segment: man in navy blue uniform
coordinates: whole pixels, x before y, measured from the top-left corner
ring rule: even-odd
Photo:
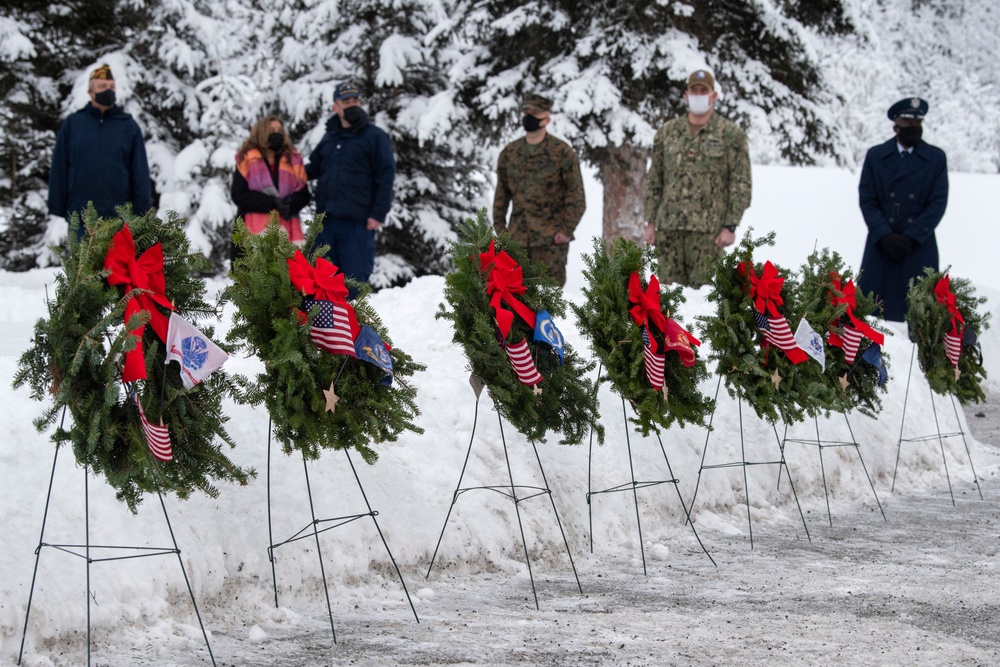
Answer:
[[[334,89],[333,116],[328,120],[324,137],[311,154],[306,169],[309,178],[317,180],[315,191],[317,211],[324,214],[323,227],[315,242],[315,246],[328,245],[327,259],[339,267],[346,277],[367,283],[374,268],[376,233],[385,221],[391,206],[395,173],[395,160],[391,141],[387,133],[370,122],[360,103],[360,90],[351,82],[342,82]],[[351,290],[350,298],[356,297],[356,290]]]
[[[92,201],[98,215],[103,218],[117,217],[115,206],[131,203],[133,212],[143,215],[151,208],[151,184],[144,142],[141,131],[134,119],[116,104],[115,83],[109,65],[103,64],[91,73],[88,86],[91,103],[66,118],[59,128],[49,178],[48,206],[50,214],[68,219],[72,214],[82,212]],[[84,230],[82,226],[77,231],[79,238]]]
[[[866,241],[858,283],[863,292],[872,292],[883,305],[883,318],[903,322],[907,309],[906,296],[910,279],[921,276],[925,267],[937,269],[939,259],[934,230],[945,213],[948,196],[948,178],[945,152],[922,141],[922,121],[928,110],[928,103],[920,98],[907,98],[891,106],[888,112],[896,136],[883,144],[871,148],[866,155],[859,185],[860,208],[869,231]]]

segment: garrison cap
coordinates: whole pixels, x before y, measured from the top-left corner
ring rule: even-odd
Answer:
[[[689,89],[696,84],[704,85],[709,89],[714,91],[714,87],[715,81],[713,76],[708,70],[700,69],[691,73],[688,78],[687,87]]]
[[[522,110],[526,110],[530,109],[539,112],[547,113],[552,111],[553,103],[551,99],[535,93],[532,93],[525,96],[521,106]]]
[[[334,101],[339,101],[353,97],[358,99],[360,96],[360,92],[357,86],[352,82],[346,81],[338,84],[334,90]]]
[[[917,97],[903,99],[897,102],[890,107],[887,113],[888,118],[893,121],[900,117],[909,118],[922,119],[926,114],[929,108],[928,103],[924,100]]]
[[[109,65],[105,63],[99,66],[99,67],[92,71],[89,77],[90,80],[100,79],[107,80],[114,80],[111,70]]]

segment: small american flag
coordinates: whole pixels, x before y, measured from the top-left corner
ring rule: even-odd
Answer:
[[[544,379],[538,372],[531,355],[526,339],[522,339],[520,343],[509,345],[502,341],[504,347],[520,382],[528,386],[532,386],[540,382]]]
[[[809,358],[799,347],[785,317],[781,316],[768,318],[754,309],[754,316],[756,325],[763,334],[766,341],[785,352],[789,360],[797,364]]]
[[[853,364],[855,360],[859,347],[860,343],[864,336],[861,332],[851,326],[844,326],[843,330],[840,336],[843,342],[842,348],[845,356],[845,361],[849,364]]]
[[[172,448],[168,428],[163,425],[155,425],[148,421],[137,396],[135,396],[135,402],[138,409],[141,424],[147,444],[154,457],[161,461],[172,461]]]
[[[961,351],[961,337],[953,333],[947,333],[944,337],[945,356],[953,366],[957,368]]]
[[[650,384],[654,389],[658,390],[663,386],[664,382],[665,354],[658,354],[652,351],[651,342],[646,328],[642,327],[641,332],[644,348],[644,358],[647,377]]]
[[[348,355],[357,358],[349,318],[348,305],[331,301],[306,297],[303,302],[303,306],[307,313],[318,305],[321,309],[312,322],[310,329],[310,338],[318,347],[331,353]]]

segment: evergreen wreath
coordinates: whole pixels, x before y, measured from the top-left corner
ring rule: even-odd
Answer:
[[[149,322],[151,314],[145,309],[125,319],[127,306],[150,292],[138,288],[127,291],[109,283],[105,262],[116,234],[128,227],[139,255],[162,243],[165,294],[179,315],[191,321],[216,313],[203,299],[204,284],[195,274],[211,266],[203,256],[190,254],[182,220],[172,215],[164,222],[151,212],[141,218],[122,208],[121,219],[99,219],[91,205],[81,220],[74,214],[69,235],[69,250],[52,248],[63,255],[63,271],[56,275],[55,297],[47,303],[48,316],[36,322],[32,346],[22,355],[13,385],[30,387],[35,401],[51,397],[51,403],[34,423],[40,433],[54,424],[64,408],[70,413],[70,427],[62,420],[51,437],[56,446],[71,443],[77,462],[104,477],[132,512],[136,512],[144,493],[176,493],[182,500],[196,490],[217,497],[216,481],[246,484],[256,473],[233,464],[216,440],[235,447],[223,425],[229,420],[222,410],[222,400],[236,389],[222,368],[191,389],[184,388],[176,363],[165,366],[165,346],[149,326],[138,336],[128,333]],[[132,395],[133,391],[151,424],[164,423],[169,429],[173,460],[158,461],[148,447]],[[146,381],[122,382],[123,358],[141,344],[139,369],[145,368]],[[76,228],[81,223],[87,230],[78,242]],[[211,338],[213,329],[202,325],[202,331]]]
[[[774,246],[775,232],[758,239],[751,239],[751,228],[733,252],[726,254],[715,263],[713,270],[712,289],[707,300],[717,303],[717,312],[714,316],[699,318],[702,323],[702,338],[711,345],[711,358],[716,361],[716,372],[721,376],[731,396],[747,401],[752,406],[759,417],[775,423],[780,417],[787,425],[833,409],[834,391],[823,377],[820,365],[810,358],[795,365],[781,349],[767,345],[755,321],[755,305],[750,293],[751,284],[748,274],[751,267],[755,275],[763,275],[764,266],[754,263],[754,253],[763,246]],[[780,296],[784,302],[779,312],[790,324],[801,319],[802,311],[798,285],[778,267],[778,274],[786,276]]]
[[[274,435],[287,455],[298,449],[307,459],[317,459],[322,449],[356,449],[370,465],[379,458],[371,443],[395,442],[403,431],[424,432],[412,422],[419,413],[415,388],[406,381],[416,372],[426,369],[399,348],[391,347],[392,383],[385,384],[386,372],[377,366],[346,355],[321,350],[310,338],[310,323],[318,315],[303,305],[303,295],[291,282],[288,260],[295,258],[297,249],[276,224],[270,224],[262,235],[251,234],[240,224],[233,238],[244,254],[234,262],[231,273],[233,283],[223,295],[237,307],[227,340],[261,359],[265,369],[254,378],[239,376],[235,378],[240,387],[236,400],[253,406],[265,404],[271,419]],[[368,287],[355,283],[362,291],[352,305],[359,324],[371,326],[388,346],[392,346],[384,325],[367,300]],[[319,218],[311,223],[304,247],[311,247],[322,226]],[[312,263],[325,251],[325,247],[315,248]]]
[[[504,251],[519,266],[524,291],[515,298],[533,312],[547,311],[553,317],[565,316],[566,306],[561,291],[547,276],[543,265],[528,261],[525,251],[504,232],[496,239],[483,208],[475,219],[469,219],[459,225],[459,238],[451,243],[454,270],[445,279],[445,303],[440,304],[436,317],[452,321],[454,329],[453,341],[462,347],[469,361],[469,368],[489,389],[499,414],[533,442],[542,440],[549,428],[562,434],[561,444],[579,444],[593,428],[603,442],[603,429],[598,420],[595,384],[584,375],[595,368],[595,363],[585,361],[566,343],[563,347],[564,356],[561,366],[554,350],[550,353],[540,345],[535,345],[534,363],[543,379],[532,388],[520,382],[503,345],[534,337],[534,330],[518,316],[514,317],[506,340],[499,332],[496,312],[491,304],[486,273],[481,269],[480,255],[494,251],[498,255]]]
[[[908,326],[910,339],[917,345],[917,358],[932,390],[942,395],[951,394],[964,404],[985,401],[985,394],[980,384],[987,376],[978,339],[989,326],[990,312],[982,316],[977,309],[988,301],[985,297],[977,297],[973,285],[966,279],[949,277],[947,268],[943,273],[928,266],[923,276],[911,281],[907,297],[909,306],[905,317]],[[959,353],[957,367],[947,358],[945,336],[953,333],[953,326],[957,328],[958,339],[955,348]],[[958,312],[954,320],[949,306]]]
[[[853,331],[869,331],[883,337],[889,332],[882,327],[872,326],[869,320],[876,314],[877,306],[873,296],[857,290],[850,269],[845,268],[843,260],[838,253],[823,249],[812,253],[800,270],[802,307],[810,324],[827,342],[825,349],[826,367],[824,377],[834,392],[831,402],[832,409],[843,412],[855,409],[875,419],[882,405],[881,395],[887,391],[885,383],[880,384],[880,365],[871,363],[865,359],[866,350],[875,342],[867,335],[854,334],[858,342],[853,360],[848,362],[847,339]],[[889,358],[881,344],[877,355],[887,372]]]
[[[642,330],[629,313],[634,304],[630,297],[630,283],[632,275],[644,276],[656,273],[655,249],[623,238],[615,239],[609,248],[600,238],[595,238],[593,255],[583,255],[588,286],[584,288],[585,303],[572,306],[581,333],[590,340],[591,348],[601,363],[604,376],[616,392],[629,401],[637,416],[631,419],[646,437],[652,429],[667,428],[676,420],[682,427],[688,423],[702,424],[714,408],[714,402],[698,391],[698,383],[709,377],[704,360],[695,356],[691,345],[687,346],[694,358],[692,366],[686,368],[680,354],[666,352],[663,376],[663,390],[656,390],[647,376]],[[670,289],[660,289],[660,312],[668,320],[684,301],[681,285]],[[654,324],[652,335],[663,345],[663,332],[656,331]],[[639,280],[636,287],[647,291],[649,283]]]

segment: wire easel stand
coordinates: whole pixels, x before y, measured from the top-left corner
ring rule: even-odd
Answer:
[[[53,462],[45,504],[38,546],[35,551],[36,556],[17,665],[21,664],[39,566],[39,561],[43,548],[48,547],[84,559],[86,563],[87,633],[87,663],[88,667],[92,664],[91,647],[92,642],[91,619],[91,565],[97,563],[175,554],[177,558],[205,643],[212,666],[216,665],[210,644],[176,540],[162,494],[157,494],[172,543],[170,547],[156,547],[90,544],[89,488],[89,467],[84,465],[85,517],[85,544],[58,544],[45,542],[45,532],[52,493],[55,470],[58,459],[59,447],[57,446]],[[94,552],[106,552],[116,554],[126,551],[137,552],[126,555],[97,556]]]
[[[503,428],[503,419],[497,409],[501,437],[510,485],[498,485],[467,487],[461,486],[466,471],[475,437],[478,419],[479,399],[477,395],[472,432],[469,445],[457,485],[425,577],[429,578],[453,509],[460,496],[469,491],[480,490],[492,491],[509,498],[513,501],[531,585],[536,610],[540,609],[531,563],[529,550],[525,535],[519,508],[520,503],[539,496],[548,496],[579,591],[582,595],[582,588],[562,523],[555,505],[535,443],[531,443],[544,486],[514,485],[511,464]],[[518,491],[522,491],[527,495],[519,496]]]
[[[348,451],[344,452],[367,508],[367,512],[336,517],[317,519],[309,475],[308,462],[303,452],[303,467],[309,504],[311,521],[288,538],[276,543],[273,538],[271,499],[271,458],[272,424],[269,419],[268,436],[267,490],[267,499],[269,546],[267,552],[271,565],[275,607],[279,607],[279,603],[275,560],[275,550],[279,547],[312,537],[315,543],[333,641],[336,645],[337,639],[319,534],[363,518],[370,517],[386,550],[414,616],[419,624],[419,618],[398,565],[395,560],[377,520],[378,512],[373,510]]]
[[[708,470],[741,467],[743,472],[744,486],[751,549],[754,547],[747,468],[754,466],[775,465],[779,466],[779,481],[782,468],[788,476],[789,483],[807,539],[811,543],[811,537],[787,466],[781,441],[773,424],[772,427],[780,454],[780,459],[773,461],[747,461],[746,456],[742,410],[742,396],[738,391],[737,398],[739,421],[741,460],[716,464],[704,465],[712,432],[712,424],[716,412],[713,412],[708,425],[701,463],[691,504],[691,511],[693,511],[703,471]],[[718,398],[723,378],[720,374],[714,399],[717,412],[718,408]]]
[[[825,441],[821,439],[818,418],[814,415],[814,422],[816,434],[816,439],[807,439],[787,438],[788,426],[785,425],[785,436],[782,440],[782,452],[786,443],[795,443],[816,446],[818,450],[829,525],[833,526],[828,487],[823,456],[823,449],[834,447],[854,447],[884,521],[887,522],[886,515],[877,495],[874,485],[862,456],[860,446],[855,437],[846,411],[842,411],[850,434],[850,441]],[[778,485],[780,490],[781,471],[779,468]]]
[[[598,495],[625,492],[631,490],[634,503],[644,575],[648,575],[646,562],[641,520],[640,516],[637,490],[667,484],[673,484],[682,508],[693,533],[696,539],[707,557],[717,567],[716,563],[700,538],[690,518],[688,507],[680,493],[679,480],[675,477],[658,429],[653,429],[665,461],[670,479],[642,481],[635,479],[635,475],[630,438],[630,429],[627,416],[625,400],[623,396],[622,401],[623,417],[625,421],[625,435],[627,447],[631,481],[603,490],[593,491],[591,484],[592,456],[593,452],[593,428],[591,432],[588,454],[588,490],[586,497],[588,508],[589,531],[590,535],[590,550],[593,554],[593,541],[592,501],[593,497]]]
[[[902,442],[922,442],[934,440],[938,440],[952,504],[956,504],[944,449],[944,439],[951,437],[961,437],[963,442],[980,499],[982,500],[983,496],[967,440],[961,426],[961,421],[955,400],[954,395],[950,395],[951,401],[959,431],[942,433],[935,402],[933,390],[929,388],[931,399],[932,411],[934,416],[936,432],[931,434],[910,438],[903,438],[903,435],[910,383],[916,351],[916,346],[914,342],[912,349],[902,414],[899,438],[897,444],[897,456],[894,468],[891,492],[894,492],[895,483],[899,464]]]

